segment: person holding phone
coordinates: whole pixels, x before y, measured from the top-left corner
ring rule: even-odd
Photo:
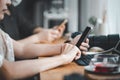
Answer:
[[[65,28],[65,24],[56,26],[58,27],[58,26],[61,28],[55,28],[57,29],[53,28],[49,29],[45,29],[39,26],[37,26],[28,21],[22,14],[22,13],[17,10],[16,6],[21,3],[18,2],[21,2],[22,0],[21,1],[17,0],[13,1],[15,0],[13,0],[12,4],[13,2],[15,6],[11,5],[9,5],[9,9],[10,10],[6,11],[7,16],[6,14],[4,21],[3,19],[1,23],[3,25],[1,29],[3,30],[10,35],[13,39],[22,41],[23,42],[27,43],[31,43],[48,42],[48,43],[53,41],[63,36],[63,35]],[[35,35],[31,35],[33,34],[37,34],[38,36],[38,41],[37,39],[35,40],[31,37]],[[18,3],[16,3],[17,1]]]
[[[75,43],[73,44],[66,43],[60,44],[51,45],[49,44],[25,44],[21,42],[16,41],[11,38],[10,37],[10,36],[0,29],[0,57],[1,55],[0,61],[1,65],[0,66],[0,77],[1,77],[5,78],[2,80],[7,80],[22,79],[36,74],[43,71],[54,68],[58,66],[67,64],[71,63],[74,59],[78,59],[80,57],[81,53],[80,49],[81,50],[86,51],[89,46],[88,44],[88,40],[85,41],[87,42],[82,43],[80,47],[78,48],[75,46],[74,46],[80,36],[80,35],[75,38],[72,43]],[[11,0],[0,0],[0,20],[4,19],[4,15],[8,9],[7,6],[10,5],[11,5]],[[51,57],[40,59],[31,59],[29,58],[34,58],[40,56],[53,56]],[[30,59],[28,60],[14,61],[15,57],[23,59]]]

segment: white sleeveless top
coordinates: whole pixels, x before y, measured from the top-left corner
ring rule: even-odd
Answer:
[[[10,38],[11,37],[0,29],[0,56],[2,56],[0,58],[2,57],[3,59],[7,59],[8,61],[11,61],[11,62],[14,61],[16,59],[14,58],[13,44],[12,44],[13,42],[12,42],[12,39]],[[1,58],[0,60],[2,60]],[[0,62],[1,62],[1,61]]]

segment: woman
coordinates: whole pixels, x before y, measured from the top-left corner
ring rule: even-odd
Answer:
[[[38,73],[49,69],[54,68],[61,65],[67,64],[71,62],[75,59],[78,59],[80,57],[81,51],[75,46],[71,44],[65,43],[67,44],[58,44],[54,45],[44,44],[24,44],[16,41],[10,38],[9,35],[8,35],[0,29],[0,57],[1,55],[0,61],[1,63],[0,74],[1,72],[6,80],[19,79],[25,78],[36,74]],[[5,14],[8,8],[6,7],[11,4],[11,0],[0,0],[0,19],[1,21],[4,17],[4,13]],[[42,59],[38,60],[40,59],[25,60],[19,61],[14,61],[14,59],[15,57],[23,59],[38,57],[39,56],[54,56],[52,57]],[[82,43],[82,46],[80,46],[80,49],[84,51],[87,51],[88,46],[89,48],[88,41],[87,39],[87,43]],[[75,38],[72,43],[74,43],[74,45],[80,36],[79,36]]]

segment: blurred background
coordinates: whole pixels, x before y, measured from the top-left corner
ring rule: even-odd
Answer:
[[[120,8],[119,10],[120,4],[119,6],[120,0],[23,0],[21,4],[18,6],[17,7],[22,13],[23,14],[33,23],[39,26],[41,26],[45,28],[50,28],[54,26],[55,25],[59,25],[64,19],[68,19],[68,23],[66,24],[67,28],[66,27],[66,32],[74,32],[79,31],[79,32],[83,31],[86,26],[91,25],[89,20],[94,17],[96,22],[94,26],[97,26],[94,28],[96,28],[93,34],[98,35],[118,34],[120,34],[120,23],[119,25],[120,17]]]

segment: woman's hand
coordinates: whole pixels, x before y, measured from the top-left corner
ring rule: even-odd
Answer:
[[[62,53],[61,54],[65,59],[65,64],[67,64],[71,62],[75,59],[76,61],[79,57],[80,58],[81,53],[79,49],[79,48],[76,47],[76,46],[66,43],[62,48]]]
[[[53,27],[53,29],[58,30],[59,33],[58,38],[62,37],[65,30],[65,26],[66,27],[64,23],[63,25],[61,25]]]
[[[61,24],[63,25],[56,26],[50,29],[46,29],[38,28],[35,33],[38,35],[38,40],[39,38],[40,42],[48,43],[53,41],[62,37],[65,29],[65,24]]]
[[[38,33],[37,34],[40,41],[41,42],[43,42],[48,43],[53,41],[59,38],[58,35],[59,37],[59,31],[55,29],[44,29]]]
[[[83,41],[82,43],[79,47],[81,51],[82,55],[83,54],[87,53],[85,52],[88,51],[89,45],[89,39],[87,38],[84,43]],[[71,42],[71,44],[76,45],[76,44],[81,36],[82,35],[79,35],[75,37]]]

